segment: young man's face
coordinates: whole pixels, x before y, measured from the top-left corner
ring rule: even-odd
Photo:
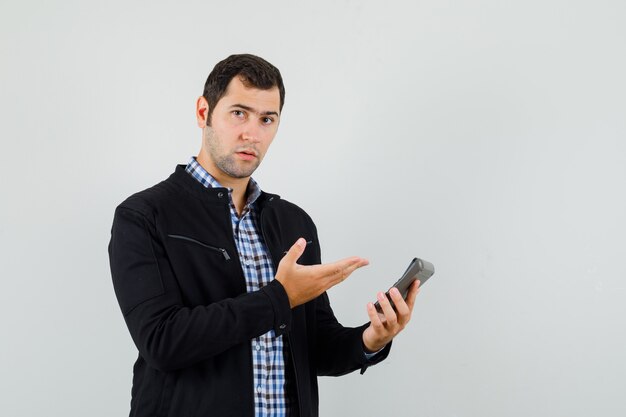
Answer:
[[[234,77],[229,84],[225,95],[218,101],[212,113],[210,126],[204,127],[202,148],[199,157],[201,163],[219,181],[219,177],[242,178],[250,177],[260,164],[276,133],[279,123],[280,95],[277,87],[267,90],[246,87],[238,77]],[[198,102],[197,116],[199,124],[203,122],[202,115],[206,116],[209,109],[202,111],[202,106],[208,106],[202,96]]]

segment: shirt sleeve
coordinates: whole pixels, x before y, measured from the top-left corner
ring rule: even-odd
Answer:
[[[382,351],[383,351],[384,347],[382,348],[376,352],[370,353],[364,352],[365,357],[368,361],[375,357],[376,355]]]

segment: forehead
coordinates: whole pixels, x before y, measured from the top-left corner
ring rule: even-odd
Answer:
[[[234,77],[230,82],[223,97],[219,101],[215,107],[223,106],[227,107],[234,106],[238,104],[252,108],[260,113],[273,112],[278,114],[280,106],[280,96],[278,87],[274,87],[270,89],[264,90],[246,86],[238,77]]]

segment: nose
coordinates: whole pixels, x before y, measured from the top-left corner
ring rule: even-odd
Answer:
[[[254,121],[250,121],[244,125],[241,136],[243,140],[254,142],[258,142],[260,133],[259,127]]]

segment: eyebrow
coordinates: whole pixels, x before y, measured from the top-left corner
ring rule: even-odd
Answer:
[[[272,115],[279,116],[279,113],[278,113],[274,111],[270,111],[260,112],[253,108],[252,107],[241,104],[234,104],[230,106],[231,110],[233,108],[241,108],[247,111],[258,114],[259,115]]]

